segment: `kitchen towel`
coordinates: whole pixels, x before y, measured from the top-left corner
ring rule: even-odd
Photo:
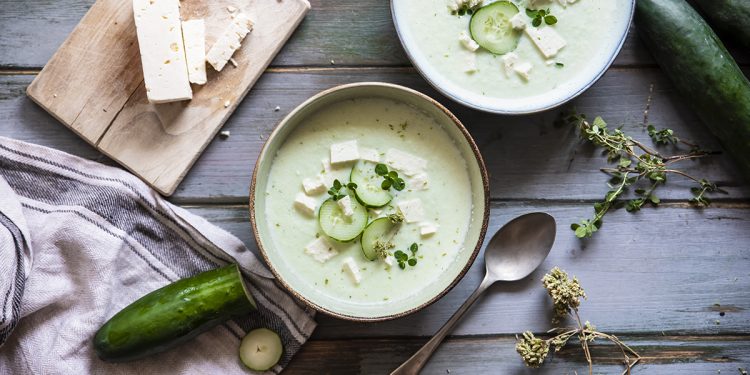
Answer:
[[[239,239],[199,217],[166,201],[134,176],[124,171],[44,147],[0,137],[0,374],[249,374],[239,361],[238,348],[243,335],[253,328],[266,327],[279,333],[286,350],[279,364],[267,373],[279,373],[315,329],[314,312],[303,307],[276,284],[273,275]],[[93,351],[92,338],[97,329],[118,311],[140,297],[169,283],[232,262],[239,263],[258,305],[258,311],[223,324],[174,349],[138,361],[112,364],[99,360]]]

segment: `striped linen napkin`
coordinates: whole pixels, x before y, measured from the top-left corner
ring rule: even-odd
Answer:
[[[0,137],[0,374],[230,374],[249,373],[238,360],[238,345],[246,332],[257,327],[267,327],[279,333],[286,350],[279,364],[267,373],[279,373],[309,337],[316,325],[313,311],[308,310],[277,286],[271,273],[237,238],[201,218],[167,202],[138,179],[126,172],[44,147]],[[99,360],[93,352],[92,338],[97,329],[118,311],[143,295],[176,280],[231,263],[238,262],[258,304],[258,311],[219,326],[172,350],[133,362],[112,364]]]

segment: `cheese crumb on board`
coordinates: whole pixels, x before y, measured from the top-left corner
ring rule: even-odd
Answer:
[[[320,194],[326,191],[326,185],[323,176],[319,175],[315,177],[305,178],[302,182],[303,188],[306,194],[311,196]]]
[[[207,82],[205,53],[205,23],[203,19],[196,19],[182,22],[183,36],[188,72],[189,82],[202,85]]]
[[[566,46],[566,41],[552,27],[548,26],[539,28],[531,27],[526,28],[525,31],[526,35],[530,38],[539,51],[543,54],[545,58],[549,59],[557,55],[560,50]]]
[[[397,203],[398,210],[403,214],[404,218],[407,223],[412,223],[422,221],[424,217],[424,212],[421,201],[418,197],[414,199],[406,200]]]
[[[480,47],[477,42],[472,39],[468,34],[466,31],[462,31],[459,35],[459,40],[463,47],[472,52],[476,51]]]
[[[353,206],[352,201],[349,195],[347,195],[337,201],[338,206],[340,207],[345,216],[350,217],[354,214],[354,210]]]
[[[186,63],[178,0],[162,0],[158,1],[144,0],[133,0],[133,6],[136,29],[143,70],[144,81],[149,102],[154,103],[162,103],[192,99],[192,92],[189,81],[187,63]]]
[[[315,260],[321,263],[324,263],[339,253],[324,237],[319,237],[304,248],[305,253],[312,256]]]
[[[301,212],[309,216],[315,216],[315,210],[317,202],[314,198],[309,197],[304,193],[300,192],[297,195],[294,202],[294,206]]]
[[[330,147],[330,163],[335,164],[342,163],[352,161],[359,159],[358,145],[356,140],[353,140],[344,142],[332,144]]]
[[[343,261],[342,268],[345,272],[349,274],[352,280],[355,284],[359,284],[361,282],[362,278],[359,267],[358,266],[352,257],[348,257]]]
[[[418,157],[407,152],[406,152],[391,148],[386,151],[385,160],[389,167],[400,171],[408,176],[414,176],[425,171],[427,164],[427,160]]]
[[[221,71],[237,49],[239,49],[243,40],[248,33],[252,30],[253,24],[245,13],[239,13],[234,16],[229,25],[223,33],[210,49],[206,55],[206,59],[217,71]]]
[[[360,159],[371,162],[375,163],[379,163],[380,161],[380,156],[379,152],[375,149],[367,148],[361,147],[363,148],[359,148],[359,155]]]

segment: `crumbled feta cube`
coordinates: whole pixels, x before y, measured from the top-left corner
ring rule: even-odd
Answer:
[[[310,216],[314,216],[315,212],[316,204],[316,199],[309,197],[304,193],[300,192],[296,196],[294,204],[297,209],[301,212]]]
[[[370,209],[370,218],[374,220],[374,219],[382,217],[383,209]]]
[[[551,26],[539,27],[541,28],[531,27],[527,27],[525,30],[526,35],[531,39],[534,44],[544,56],[544,57],[548,59],[556,56],[559,51],[566,46],[566,42]]]
[[[389,255],[383,260],[386,265],[387,268],[389,268],[393,266],[395,262],[395,257],[391,255]]]
[[[426,190],[429,188],[428,181],[428,176],[425,172],[414,175],[409,181],[407,187],[412,190]]]
[[[325,262],[333,257],[339,253],[325,238],[321,236],[312,242],[307,245],[304,249],[305,253],[312,256],[315,260],[321,263],[325,263]]]
[[[380,156],[379,152],[375,149],[367,148],[361,147],[363,148],[359,148],[359,155],[360,159],[371,162],[375,163],[379,163],[380,161]]]
[[[327,190],[326,185],[324,179],[322,175],[319,175],[315,177],[306,178],[302,181],[303,189],[307,195],[317,195],[322,193]]]
[[[395,169],[403,173],[408,176],[413,176],[418,174],[424,172],[427,166],[427,160],[418,157],[409,153],[391,148],[386,151],[385,158],[385,162],[393,169]]]
[[[337,201],[338,206],[340,207],[345,216],[350,217],[354,214],[354,211],[352,201],[349,195],[347,195]]]
[[[514,52],[510,52],[506,54],[502,56],[502,58],[504,70],[506,77],[510,77],[510,75],[513,71],[514,65],[520,61],[520,60],[519,56]]]
[[[331,186],[333,182],[334,178],[332,172],[332,166],[330,162],[330,159],[326,158],[321,160],[322,165],[323,169],[321,173],[321,177],[323,181],[327,186]]]
[[[210,49],[206,55],[206,61],[213,66],[216,71],[221,71],[232,56],[236,50],[240,48],[242,42],[246,36],[253,28],[253,23],[246,14],[240,12],[235,16],[231,20],[223,33]]]
[[[527,62],[522,62],[514,65],[514,71],[525,80],[529,81],[530,70],[531,72],[532,66],[533,67],[531,63]]]
[[[330,162],[334,164],[352,161],[359,159],[358,145],[356,140],[352,140],[344,142],[332,144],[330,148]]]
[[[418,197],[414,199],[401,201],[397,205],[398,209],[403,215],[407,223],[419,222],[419,221],[423,220],[424,212],[421,201]]]
[[[473,73],[477,71],[478,71],[478,69],[476,63],[476,54],[472,53],[466,56],[464,60],[464,72],[469,73]]]
[[[471,37],[466,31],[462,31],[459,35],[459,40],[462,46],[468,50],[472,52],[476,51],[480,46]]]
[[[518,30],[522,30],[526,28],[527,26],[527,20],[528,16],[525,14],[521,12],[520,12],[513,16],[510,20],[511,25],[514,29]]]
[[[438,229],[438,225],[428,222],[424,222],[419,224],[420,231],[420,235],[424,237],[429,236],[436,233]]]
[[[355,284],[359,284],[361,282],[362,278],[359,267],[358,266],[352,257],[348,257],[343,261],[342,268],[345,272],[349,274]]]

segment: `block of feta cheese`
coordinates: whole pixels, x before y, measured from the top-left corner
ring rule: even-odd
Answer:
[[[510,20],[511,25],[514,29],[518,30],[522,30],[526,28],[527,26],[527,21],[528,17],[525,13],[521,12],[520,12],[513,16]]]
[[[520,61],[519,56],[514,52],[510,52],[505,54],[502,58],[503,66],[506,77],[510,77],[510,75],[513,71],[514,65]]]
[[[330,147],[330,160],[331,164],[335,164],[353,161],[359,159],[358,143],[355,139],[350,141],[343,142],[332,144]]]
[[[307,215],[311,216],[315,216],[316,203],[317,203],[315,199],[308,196],[304,193],[301,192],[297,194],[294,202],[294,206],[301,212]]]
[[[527,27],[525,30],[526,35],[531,39],[534,44],[544,56],[544,57],[548,59],[556,56],[559,51],[566,46],[566,41],[550,26],[543,27]]]
[[[339,253],[337,251],[324,237],[320,237],[308,244],[304,249],[305,253],[312,256],[315,260],[321,263],[324,263]]]
[[[427,160],[418,157],[406,152],[391,148],[386,151],[385,157],[385,161],[388,166],[401,172],[408,176],[413,176],[425,171],[427,166]]]
[[[520,62],[515,64],[514,67],[514,71],[525,80],[529,80],[530,73],[533,66],[530,62],[523,61],[525,62]]]
[[[429,188],[428,181],[428,175],[423,172],[418,174],[417,174],[410,178],[407,187],[410,190],[426,190]]]
[[[352,257],[348,257],[343,261],[342,268],[347,274],[349,274],[352,280],[355,284],[359,284],[361,282],[362,278],[359,267],[358,266]]]
[[[182,22],[183,36],[188,72],[189,81],[193,83],[202,85],[207,82],[206,72],[205,39],[205,23],[203,19],[195,19]]]
[[[459,35],[459,40],[462,46],[468,50],[473,52],[477,50],[480,46],[476,43],[466,31],[462,31]]]
[[[179,0],[133,0],[133,7],[137,36],[141,58],[145,86],[149,102],[156,103],[163,103],[191,99],[192,95],[185,56],[181,23],[179,9]]]
[[[424,216],[424,212],[421,201],[418,197],[413,199],[401,201],[397,203],[398,210],[403,214],[404,218],[407,223],[412,223],[422,221]]]
[[[359,155],[360,159],[371,162],[375,163],[379,163],[380,161],[380,155],[378,151],[376,149],[360,147],[359,150]]]
[[[438,229],[438,225],[428,222],[424,222],[419,224],[420,231],[420,235],[424,237],[432,235],[436,233]]]
[[[327,190],[324,178],[322,175],[319,175],[315,177],[305,178],[302,182],[303,188],[306,194],[311,196],[321,194]]]
[[[230,23],[219,38],[209,50],[206,56],[206,61],[212,65],[216,71],[221,71],[237,49],[239,49],[243,40],[253,27],[253,23],[245,13],[237,13],[230,21]]]
[[[340,207],[345,216],[350,217],[354,214],[353,206],[352,201],[349,195],[347,195],[337,201],[338,206]]]
[[[473,73],[479,70],[476,64],[476,54],[472,53],[467,55],[466,55],[464,59],[464,72],[467,73]]]

